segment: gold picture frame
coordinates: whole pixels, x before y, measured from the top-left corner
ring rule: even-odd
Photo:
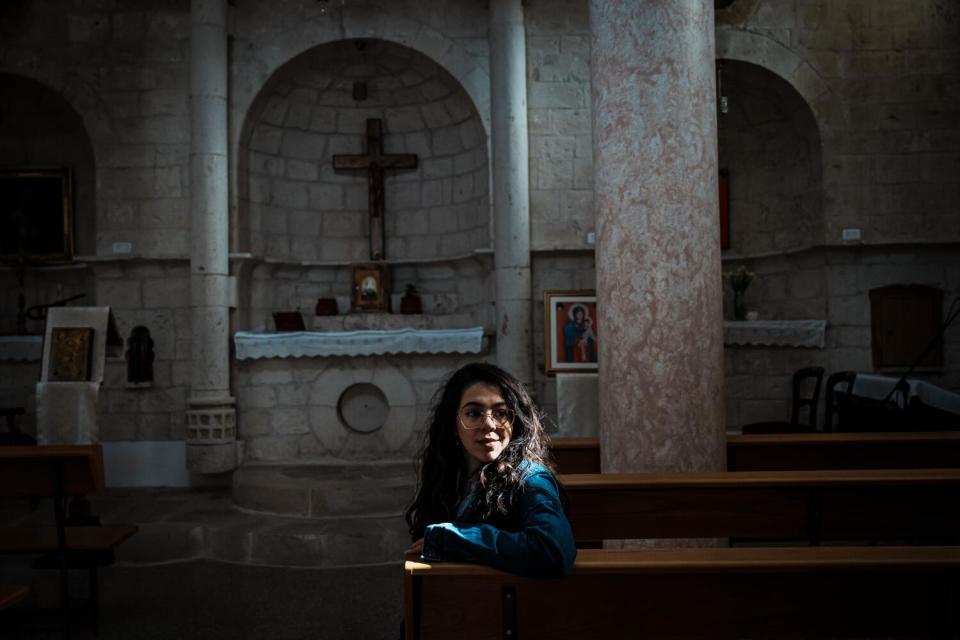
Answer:
[[[93,345],[94,328],[88,327],[53,327],[51,331],[48,370],[48,380],[56,382],[81,382],[90,380]]]
[[[354,312],[369,313],[379,313],[390,312],[390,292],[389,279],[386,265],[381,263],[353,264],[351,280],[352,284],[351,309]]]
[[[0,258],[7,259],[21,258],[44,261],[70,260],[73,256],[73,224],[71,171],[66,168],[15,168],[11,169],[0,169]]]

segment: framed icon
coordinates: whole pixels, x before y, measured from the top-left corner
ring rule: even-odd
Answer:
[[[353,284],[351,311],[356,312],[388,312],[390,293],[389,280],[386,265],[381,263],[355,264],[352,269],[352,286]]]
[[[549,375],[561,372],[597,372],[598,334],[595,291],[589,290],[580,291],[544,291],[545,372]]]
[[[38,260],[68,260],[73,256],[71,175],[69,169],[25,169],[0,170],[0,258],[28,258]]]

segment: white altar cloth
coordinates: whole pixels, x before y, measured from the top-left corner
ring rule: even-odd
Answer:
[[[723,322],[724,344],[732,345],[801,347],[823,348],[825,343],[826,320],[756,320],[754,321],[727,321]]]
[[[891,400],[897,402],[902,407],[905,402],[918,401],[922,404],[955,414],[960,416],[960,395],[922,380],[909,378],[905,380],[907,387],[907,398],[900,393],[893,393]],[[854,395],[875,400],[885,400],[900,378],[879,375],[858,373],[855,378],[853,387],[851,391]]]
[[[405,329],[393,330],[371,330],[340,332],[289,332],[273,333],[239,332],[235,333],[236,359],[320,357],[341,356],[363,356],[405,354],[470,353],[481,353],[483,348],[483,327],[474,327],[466,329],[432,330]]]

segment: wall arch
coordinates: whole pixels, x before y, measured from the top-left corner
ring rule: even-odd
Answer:
[[[432,59],[407,47],[367,37],[361,41],[347,39],[316,46],[280,67],[261,89],[246,115],[238,147],[238,196],[237,219],[239,247],[270,258],[310,264],[365,261],[369,258],[368,187],[365,175],[333,170],[329,160],[333,155],[364,153],[366,120],[376,117],[383,122],[384,152],[414,154],[420,159],[416,169],[389,172],[383,186],[390,213],[385,218],[387,258],[395,261],[461,257],[489,244],[489,160],[483,126],[473,103],[463,87]],[[356,100],[351,92],[358,82],[368,89],[365,96]]]
[[[285,13],[276,11],[265,3],[252,3],[246,11],[237,13],[233,33],[229,104],[230,114],[230,244],[233,251],[247,251],[241,230],[238,176],[243,172],[240,166],[240,149],[246,118],[257,96],[276,71],[295,58],[319,46],[346,39],[375,39],[409,48],[431,59],[455,79],[470,98],[482,124],[486,148],[490,150],[491,112],[489,71],[459,43],[428,24],[410,17],[392,2],[372,5],[348,5],[330,13],[322,11],[320,7],[303,7],[302,12]],[[261,29],[262,24],[275,24],[278,19],[285,22],[279,26],[280,31]]]
[[[22,74],[0,73],[0,164],[9,167],[68,167],[71,171],[73,199],[73,253],[78,256],[95,254],[96,234],[96,186],[94,152],[90,137],[82,115],[61,92],[44,83]]]
[[[730,227],[731,247],[723,252],[726,258],[766,255],[795,251],[819,244],[823,234],[822,153],[819,131],[810,107],[793,87],[780,76],[759,65],[733,60],[722,60],[721,75],[723,93],[728,102],[728,110],[718,116],[718,150],[721,169],[729,172],[729,205],[732,212]]]
[[[482,120],[487,137],[490,132],[490,79],[488,70],[480,66],[459,43],[430,26],[399,13],[394,2],[375,7],[344,7],[337,22],[320,13],[296,20],[278,37],[273,31],[269,40],[260,41],[256,25],[273,14],[261,6],[243,15],[250,33],[245,37],[243,24],[238,25],[234,49],[236,58],[231,79],[231,105],[234,113],[242,115],[248,111],[259,90],[276,71],[290,60],[320,45],[346,39],[377,39],[410,48],[430,58],[457,80],[470,97]],[[234,141],[240,136],[239,127],[235,126]],[[377,20],[370,20],[371,13],[376,13]]]
[[[817,116],[818,124],[821,128],[828,124],[825,120],[828,112],[828,106],[833,100],[832,92],[826,83],[809,63],[787,47],[774,40],[759,34],[735,29],[718,29],[716,35],[716,58],[747,62],[764,68],[779,76],[792,86],[807,103]]]

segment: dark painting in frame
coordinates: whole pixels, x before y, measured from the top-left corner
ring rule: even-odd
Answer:
[[[56,260],[69,260],[73,254],[72,188],[70,170],[65,168],[0,168],[0,256],[5,259]]]

